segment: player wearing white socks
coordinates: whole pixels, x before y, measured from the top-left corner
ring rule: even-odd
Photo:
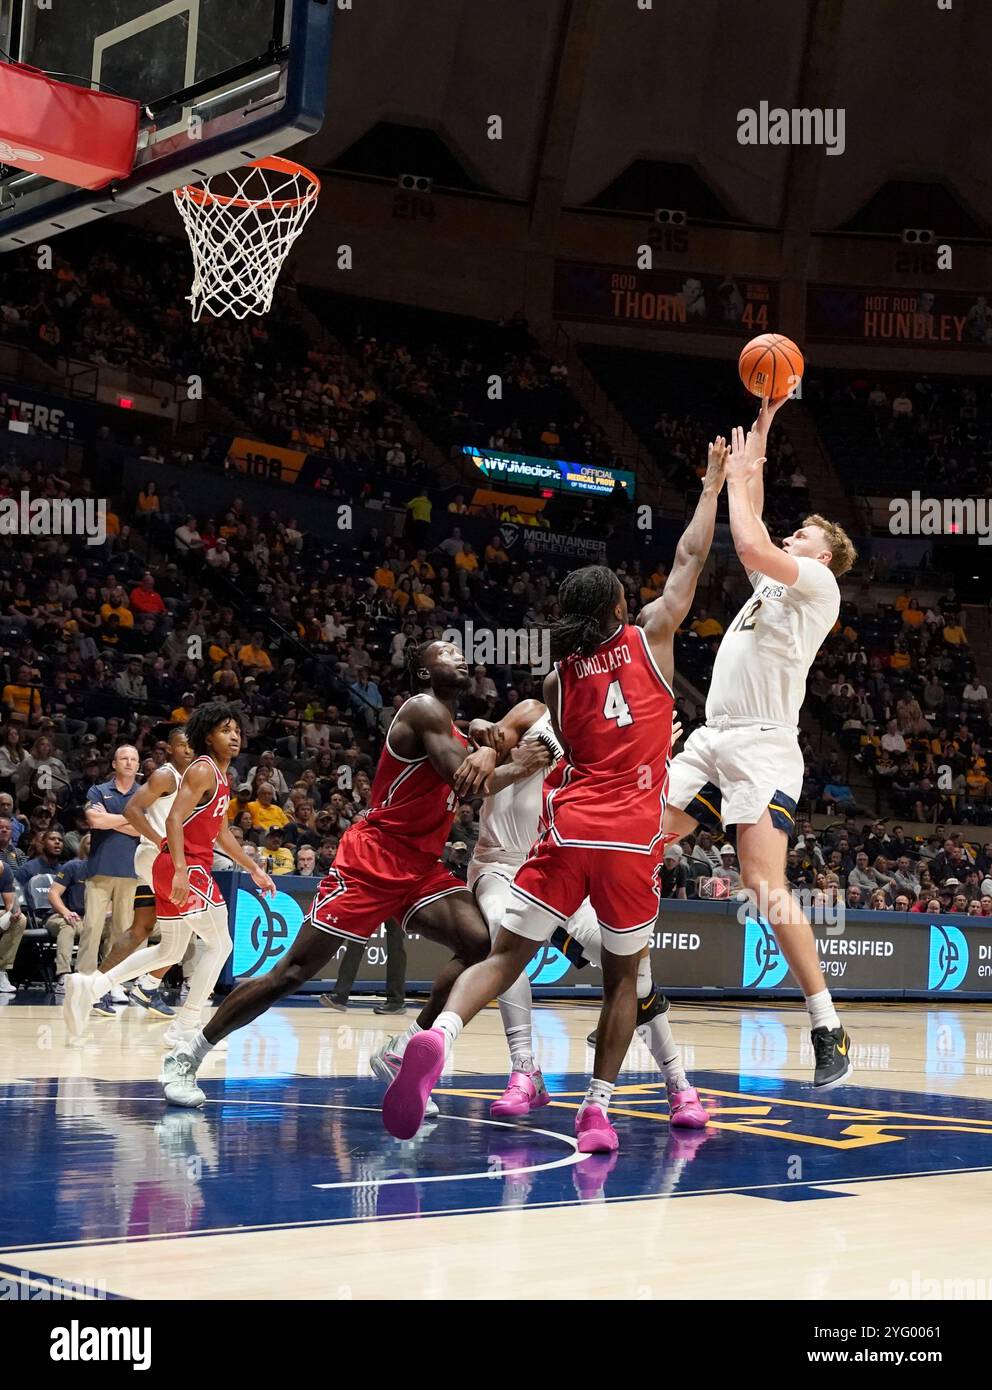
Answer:
[[[509,903],[513,879],[539,834],[545,773],[541,772],[486,797],[481,811],[479,838],[467,876],[494,942]],[[637,1034],[648,1047],[664,1076],[669,1095],[671,1123],[697,1129],[708,1124],[708,1115],[689,1083],[668,1021],[668,1002],[652,982],[648,947],[644,949],[638,964],[636,989],[638,1001]],[[524,971],[497,1000],[511,1056],[511,1074],[504,1094],[490,1106],[493,1117],[519,1116],[547,1104],[550,1098],[534,1056],[531,985]],[[564,755],[545,705],[530,699],[519,704],[497,725],[474,720],[469,734],[477,743],[490,746],[507,755],[521,742],[542,741],[552,754],[551,771]],[[577,912],[552,936],[552,943],[580,967],[585,964],[602,965],[602,939],[596,915],[587,897]],[[673,727],[673,743],[681,731],[677,722]]]
[[[202,707],[187,726],[193,757],[177,786],[170,788],[165,769],[158,769],[128,806],[128,818],[145,841],[136,853],[136,869],[140,876],[147,874],[156,896],[157,924],[161,939],[158,945],[143,947],[109,970],[73,976],[67,981],[64,1014],[70,1039],[81,1038],[91,1003],[113,987],[182,960],[194,932],[201,942],[185,1002],[164,1037],[169,1047],[200,1029],[203,1012],[232,948],[226,906],[208,870],[215,840],[224,840],[223,851],[247,870],[263,893],[276,891],[270,877],[245,856],[227,828],[227,768],[240,749],[240,729],[237,713],[220,702]],[[183,877],[183,893],[172,887]]]
[[[63,1011],[70,1040],[77,1040],[82,1034],[85,1019],[90,1006],[99,1000],[105,1014],[113,1013],[108,1006],[112,995],[126,982],[152,982],[146,996],[149,1001],[157,995],[160,981],[150,973],[156,969],[163,974],[173,962],[160,959],[160,948],[142,948],[156,927],[154,890],[151,885],[151,870],[160,845],[164,841],[166,820],[174,802],[182,776],[192,757],[184,730],[176,728],[169,735],[170,757],[135,793],[124,812],[125,818],[141,836],[134,858],[135,873],[139,881],[134,904],[134,918],[131,928],[118,942],[97,971],[88,974],[76,973],[66,978]],[[164,1007],[162,1017],[173,1017],[173,1009]]]
[[[764,404],[749,435],[736,427],[726,469],[732,537],[754,591],[724,635],[717,654],[706,704],[706,724],[695,730],[671,765],[664,829],[682,838],[700,825],[718,835],[726,824],[735,824],[743,884],[771,925],[794,978],[806,996],[815,1058],[814,1086],[824,1088],[839,1084],[851,1074],[850,1039],[840,1023],[828,991],[811,927],[787,880],[785,870],[789,836],[795,833],[795,811],[803,786],[804,762],[798,741],[798,722],[811,662],[839,616],[840,596],[837,579],[852,567],[857,553],[843,529],[820,516],[812,516],[778,548],[763,523],[763,468],[768,429],[782,401]]]
[[[135,852],[134,867],[139,881],[134,900],[132,926],[118,941],[101,964],[100,974],[107,977],[146,943],[155,930],[156,921],[155,898],[151,883],[151,870],[159,846],[165,838],[165,821],[174,801],[182,775],[192,758],[184,727],[175,727],[168,735],[169,758],[136,792],[125,809],[124,816],[142,837]],[[166,1003],[161,984],[167,967],[163,966],[154,974],[149,972],[134,978],[127,996],[159,1018],[174,1018],[174,1010]],[[121,994],[120,985],[99,998],[94,1010],[104,1016],[115,1017],[112,1005],[114,994]],[[155,832],[154,842],[148,838],[148,827]],[[135,812],[143,813],[135,819]]]

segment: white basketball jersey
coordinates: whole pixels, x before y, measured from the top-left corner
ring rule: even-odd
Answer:
[[[478,862],[518,864],[525,860],[536,837],[542,809],[544,772],[539,772],[486,798],[480,814],[480,832],[473,858]],[[546,711],[525,733],[521,742],[531,741],[541,738],[552,743],[556,760],[564,756],[564,752],[553,731],[550,713]]]
[[[166,837],[166,820],[175,800],[180,781],[180,775],[170,762],[162,766],[172,774],[174,783],[172,792],[161,795],[146,809],[146,817],[155,829],[157,838],[153,843],[157,851]],[[147,844],[148,842],[143,836],[142,843]]]
[[[795,583],[789,587],[762,574],[749,574],[754,591],[723,636],[716,657],[706,705],[706,720],[717,720],[722,716],[797,728],[805,692],[808,671],[820,647],[837,620],[840,604],[838,581],[827,567],[814,559],[795,557],[800,570]]]

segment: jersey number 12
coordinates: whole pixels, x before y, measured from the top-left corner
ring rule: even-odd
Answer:
[[[634,722],[633,717],[625,700],[619,680],[613,680],[608,689],[603,709],[604,717],[609,720],[615,720],[618,728],[626,727]]]

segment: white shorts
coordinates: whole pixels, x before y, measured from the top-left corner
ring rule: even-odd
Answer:
[[[152,870],[159,851],[156,847],[146,841],[142,841],[136,850],[134,860],[134,871],[140,882],[152,889]]]
[[[473,859],[468,866],[467,885],[472,892],[485,919],[493,942],[506,914],[513,878],[519,865],[506,863],[478,862]]]
[[[512,908],[515,924],[511,929],[517,933],[539,942],[547,940],[558,926],[564,926],[565,931],[578,942],[590,960],[597,966],[601,963],[601,945],[602,935],[592,904],[586,899],[575,913],[563,923],[557,916],[538,914],[547,917],[547,924],[541,924],[541,935],[532,935],[530,931],[521,930],[518,922],[521,906],[525,906],[529,916],[530,908],[512,896],[512,883],[519,865],[486,863],[472,861],[468,870],[468,884],[487,923],[493,941]],[[608,948],[619,954],[614,944]],[[638,949],[647,943],[642,941]],[[611,939],[618,934],[610,933]]]
[[[795,812],[803,788],[804,762],[795,731],[779,726],[764,727],[756,723],[718,727],[709,723],[694,730],[680,753],[671,761],[667,805],[690,813],[704,828],[718,834],[722,825],[754,824],[768,808],[774,825],[792,835],[796,832]]]

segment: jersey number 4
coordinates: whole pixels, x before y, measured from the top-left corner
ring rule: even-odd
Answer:
[[[606,719],[615,721],[618,728],[625,727],[633,723],[634,719],[624,698],[619,680],[614,680],[609,686],[603,708],[603,714]]]

